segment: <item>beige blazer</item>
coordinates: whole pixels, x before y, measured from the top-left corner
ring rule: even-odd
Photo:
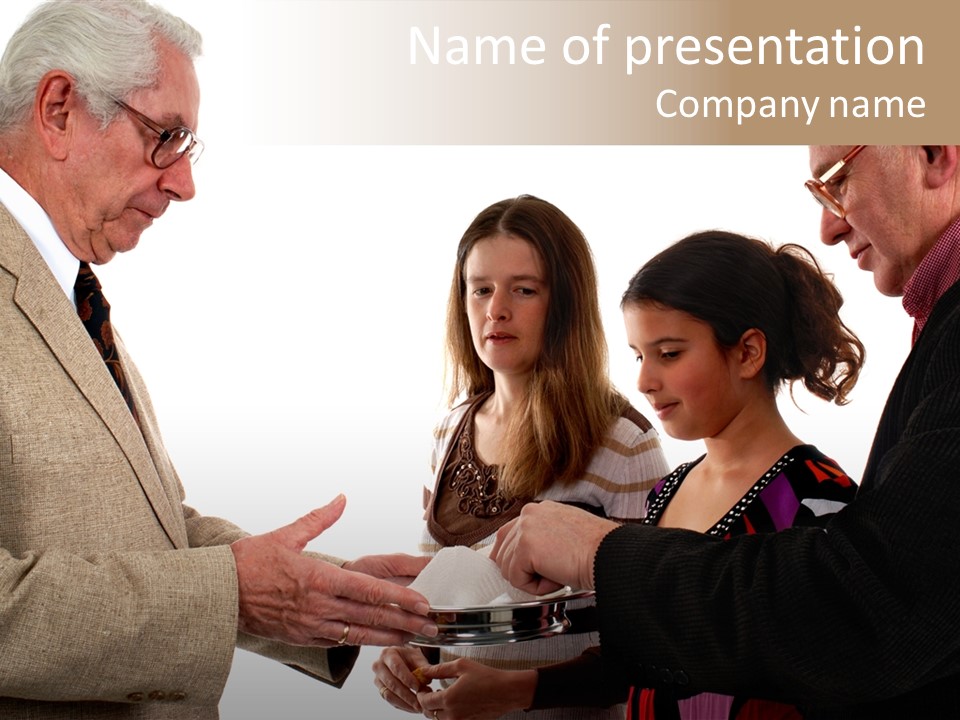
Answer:
[[[163,445],[153,408],[141,377],[118,340],[119,350],[143,427],[139,430],[109,373],[69,301],[28,236],[0,204],[0,718],[215,718],[236,643],[276,658],[335,685],[343,682],[357,656],[356,649],[318,650],[285,647],[237,634],[237,576],[228,544],[245,533],[225,520],[202,516],[184,504],[184,491]]]

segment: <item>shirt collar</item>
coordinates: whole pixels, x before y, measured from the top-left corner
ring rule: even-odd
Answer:
[[[80,261],[72,255],[58,235],[48,215],[32,196],[4,171],[0,168],[0,201],[26,232],[49,267],[56,280],[70,300],[75,306],[74,286],[79,269]]]
[[[957,218],[944,232],[924,257],[913,274],[905,285],[902,300],[903,307],[915,321],[913,336],[915,342],[940,297],[955,283],[960,279],[960,218]]]

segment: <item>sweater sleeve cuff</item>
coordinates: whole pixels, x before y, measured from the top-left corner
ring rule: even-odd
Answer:
[[[538,668],[538,680],[531,710],[564,707],[608,707],[625,701],[629,686],[615,683],[604,670],[598,647],[589,649],[579,656],[564,662]]]

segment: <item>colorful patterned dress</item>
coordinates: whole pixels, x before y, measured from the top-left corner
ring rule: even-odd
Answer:
[[[774,532],[797,526],[824,526],[831,515],[855,498],[856,486],[838,465],[811,445],[799,445],[784,454],[707,533],[725,539],[738,535]],[[667,691],[633,687],[630,692],[628,720],[661,720],[706,718],[710,720],[759,720],[763,718],[789,719],[802,717],[798,709],[790,705],[766,700],[705,693],[679,700]],[[645,524],[657,525],[667,506],[693,467],[702,462],[702,458],[683,464],[659,482],[650,493]]]

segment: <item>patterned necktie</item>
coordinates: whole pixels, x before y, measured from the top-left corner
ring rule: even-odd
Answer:
[[[99,282],[88,263],[81,262],[75,286],[75,294],[78,314],[83,324],[101,355],[111,375],[116,383],[134,418],[139,423],[139,419],[120,361],[115,344],[109,315],[110,305],[104,296]]]

